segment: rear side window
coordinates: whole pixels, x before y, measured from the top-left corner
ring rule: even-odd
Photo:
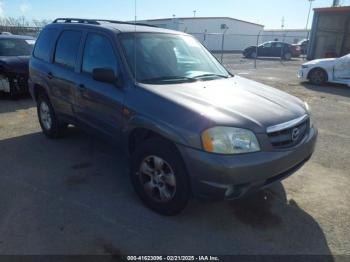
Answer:
[[[85,73],[91,74],[95,68],[106,68],[113,69],[117,76],[117,62],[116,58],[111,42],[105,37],[101,35],[97,34],[89,34],[86,41],[84,53],[82,71]]]
[[[77,58],[81,40],[82,34],[82,32],[76,31],[64,31],[61,35],[57,43],[54,62],[57,64],[61,65],[70,69],[74,69]]]
[[[278,48],[282,48],[283,46],[283,44],[281,43],[276,43],[276,46],[274,47]]]
[[[36,43],[36,44],[33,56],[37,58],[44,61],[49,62],[50,60],[51,52],[53,49],[53,47],[58,35],[58,30],[54,29],[44,29],[40,34],[40,35]]]

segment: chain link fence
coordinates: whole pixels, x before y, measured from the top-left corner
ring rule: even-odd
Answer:
[[[264,43],[271,41],[277,41],[289,44],[298,44],[299,42],[308,38],[308,34],[302,34],[298,35],[285,33],[283,34],[267,34],[262,31],[259,35],[239,34],[226,34],[225,32],[219,33],[188,33],[195,37],[224,64],[231,63],[229,64],[236,63],[242,64],[243,60],[241,59],[250,60],[245,62],[255,68],[258,68],[259,62],[268,59],[258,55],[262,52],[258,47]],[[275,61],[281,63],[289,63],[284,58],[283,49],[280,47],[281,54],[268,55],[265,57],[269,57],[271,61]],[[249,47],[254,47],[256,56],[245,58],[242,51]],[[305,54],[297,55],[300,50],[293,46],[293,50],[292,60],[301,59],[306,59]]]
[[[0,32],[3,33],[10,33],[16,35],[26,35],[35,37],[38,36],[38,35],[42,28],[40,27],[36,27],[18,26],[7,26],[1,25],[0,28]]]
[[[245,64],[246,67],[254,68],[258,68],[259,64],[263,64],[266,59],[258,56],[252,59],[243,58],[243,50],[251,46],[256,47],[268,41],[278,41],[290,44],[295,44],[309,37],[308,33],[306,34],[291,34],[287,32],[282,34],[266,32],[262,31],[257,35],[241,34],[234,34],[224,32],[217,33],[211,33],[203,32],[199,33],[193,32],[187,32],[195,37],[224,64],[234,66]],[[37,37],[43,27],[14,26],[0,25],[0,32],[6,32],[17,35],[27,35]],[[281,63],[287,63],[290,61],[284,61],[282,51],[280,56],[273,58],[270,57],[270,61],[275,61]],[[298,59],[306,59],[307,56],[303,55],[299,58],[293,58],[293,60]],[[255,51],[258,55],[258,50]]]

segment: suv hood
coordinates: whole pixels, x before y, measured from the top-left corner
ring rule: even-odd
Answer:
[[[9,57],[0,57],[0,66],[2,66],[5,70],[6,72],[10,73],[15,73],[24,74],[28,73],[29,63],[29,56],[13,56]]]
[[[151,85],[139,84],[144,88],[171,101],[196,112],[211,121],[213,125],[221,125],[245,128],[255,131],[257,133],[266,133],[267,127],[287,122],[302,116],[307,113],[303,102],[297,98],[273,88],[238,76],[231,78],[203,82],[163,85]]]

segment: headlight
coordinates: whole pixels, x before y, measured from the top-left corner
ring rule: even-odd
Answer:
[[[305,107],[309,116],[310,122],[310,128],[313,128],[314,124],[312,114],[311,109],[308,103],[306,101],[305,103]]]
[[[302,65],[302,68],[305,69],[309,68],[309,65]]]
[[[238,128],[224,127],[214,127],[203,132],[202,137],[203,149],[208,152],[212,153],[229,155],[256,152],[260,151],[260,146],[256,137],[254,133],[248,130]]]

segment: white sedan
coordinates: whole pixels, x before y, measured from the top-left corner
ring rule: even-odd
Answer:
[[[347,55],[340,58],[320,59],[311,61],[302,65],[299,71],[298,76],[301,80],[305,81],[309,81],[313,84],[320,85],[324,84],[327,82],[343,84],[347,84],[350,88],[350,54]]]

